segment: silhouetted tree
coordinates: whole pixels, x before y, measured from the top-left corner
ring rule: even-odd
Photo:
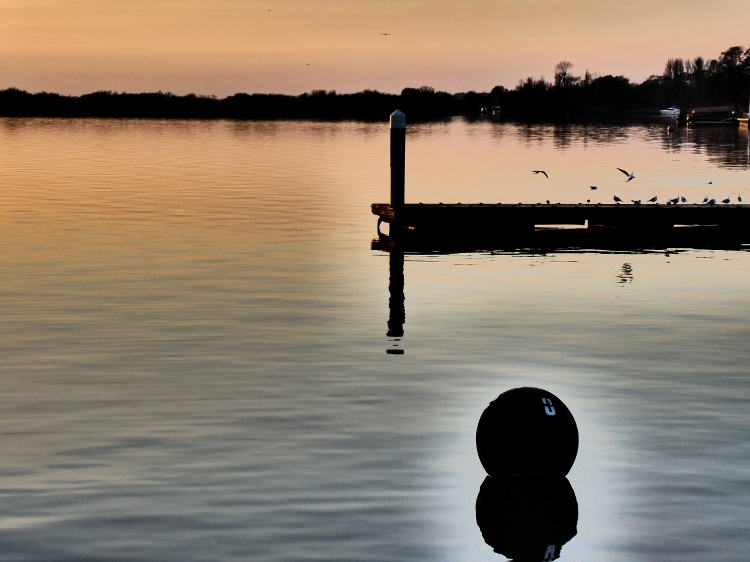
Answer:
[[[692,102],[693,106],[698,106],[706,104],[706,81],[707,75],[705,62],[702,57],[697,57],[691,61],[687,61],[685,66],[689,87],[692,91]]]
[[[554,72],[554,85],[559,88],[568,88],[577,83],[580,79],[570,74],[573,64],[568,61],[560,61],[555,65]]]
[[[590,105],[600,108],[606,108],[611,114],[621,114],[633,99],[633,89],[628,79],[623,76],[618,76],[606,75],[592,80],[590,87],[590,96],[589,101]]]
[[[665,65],[663,73],[663,83],[666,96],[667,96],[669,105],[682,105],[682,103],[687,85],[687,79],[684,61],[680,58],[670,58]]]
[[[741,102],[747,97],[750,86],[750,49],[746,50],[740,46],[734,46],[721,54],[719,58],[710,62],[709,67],[709,86],[714,94],[720,97],[725,101],[734,105],[735,111],[739,110]]]

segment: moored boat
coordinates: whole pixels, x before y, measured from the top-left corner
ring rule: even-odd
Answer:
[[[675,116],[675,117],[680,115],[680,110],[679,108],[675,106],[668,107],[670,108],[660,110],[660,114],[663,116]]]

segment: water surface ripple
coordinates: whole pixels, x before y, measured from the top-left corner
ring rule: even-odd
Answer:
[[[369,249],[376,225],[368,204],[388,200],[388,125],[356,123],[2,119],[0,123],[0,554],[0,560],[363,560],[497,560],[474,520],[474,504],[484,475],[473,446],[480,411],[500,392],[518,385],[542,386],[564,399],[578,420],[582,447],[569,477],[579,504],[578,535],[563,548],[561,560],[738,560],[747,552],[750,511],[750,412],[750,254],[744,251],[674,251],[628,254],[598,253],[407,255],[404,261],[404,355],[387,355],[389,255]],[[410,127],[407,151],[407,201],[562,202],[640,198],[750,196],[748,130],[664,131],[667,125],[563,126],[498,124],[458,120]],[[616,167],[635,170],[637,180],[626,185]],[[529,171],[547,169],[550,180]]]

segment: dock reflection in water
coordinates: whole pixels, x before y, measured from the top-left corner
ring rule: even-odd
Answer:
[[[532,562],[550,561],[559,558],[562,548],[577,534],[578,504],[574,491],[567,478],[537,481],[526,481],[515,479],[492,478],[488,476],[482,484],[476,502],[476,521],[485,541],[495,552],[515,561]]]
[[[688,250],[729,250],[740,251],[750,249],[747,238],[737,236],[735,232],[712,226],[695,226],[672,229],[668,231],[639,233],[627,231],[579,228],[575,229],[540,229],[523,235],[490,237],[471,234],[461,236],[453,234],[420,236],[414,234],[395,237],[380,233],[371,243],[371,249],[389,252],[389,314],[387,335],[390,346],[385,351],[389,354],[404,354],[403,342],[406,313],[404,289],[405,285],[404,262],[405,254],[443,254],[469,252],[479,252],[526,254],[567,253],[622,253],[629,254],[663,252],[668,254]],[[631,263],[624,263],[618,278],[620,283],[630,283],[633,279],[633,269]]]

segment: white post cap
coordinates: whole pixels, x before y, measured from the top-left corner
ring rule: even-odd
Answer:
[[[390,115],[390,129],[406,129],[406,117],[404,113],[399,110],[397,110]]]

